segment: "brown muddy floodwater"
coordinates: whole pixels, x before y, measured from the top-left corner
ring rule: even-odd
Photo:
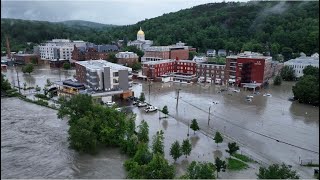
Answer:
[[[100,150],[99,154],[94,156],[84,154],[80,154],[68,148],[68,144],[67,140],[68,134],[68,126],[65,120],[58,119],[56,113],[57,111],[22,101],[16,98],[1,98],[1,178],[29,179],[42,178],[40,179],[51,178],[74,178],[78,179],[83,178],[101,178],[116,179],[125,178],[126,174],[122,164],[128,158],[121,154],[119,150],[113,148],[105,150]]]

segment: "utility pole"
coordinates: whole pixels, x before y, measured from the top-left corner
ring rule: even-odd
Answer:
[[[208,121],[208,125],[209,127],[210,118],[210,114],[211,106],[210,104],[209,108]]]
[[[19,94],[21,94],[20,85],[19,77],[17,68],[15,68],[17,75],[18,86]]]
[[[181,89],[177,89],[177,97],[176,108],[178,108],[179,94]]]

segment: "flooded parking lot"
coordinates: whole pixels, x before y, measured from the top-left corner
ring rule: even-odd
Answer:
[[[194,118],[196,118],[204,134],[212,135],[218,130],[231,141],[237,141],[241,146],[243,152],[267,164],[284,162],[293,166],[306,178],[310,178],[313,170],[299,166],[299,160],[319,160],[319,108],[288,101],[288,97],[292,96],[291,88],[295,84],[291,82],[284,82],[281,86],[275,87],[271,85],[267,88],[260,90],[260,95],[254,95],[252,102],[246,102],[245,97],[252,93],[241,89],[241,93],[227,92],[219,93],[219,86],[198,84],[193,85],[170,83],[152,83],[150,87],[147,82],[138,81],[138,84],[133,86],[135,96],[139,96],[140,92],[144,92],[146,96],[146,101],[159,108],[167,104],[171,118],[159,121],[159,113],[146,114],[142,109],[132,108],[133,112],[137,113],[137,124],[143,119],[147,120],[150,126],[150,137],[159,129],[166,130],[165,135],[166,139],[165,147],[168,151],[172,142],[177,139],[181,140],[185,138],[188,130],[186,125]],[[57,119],[55,111],[17,100],[1,99],[1,110],[6,115],[1,117],[2,130],[1,139],[2,177],[7,178],[27,177],[32,178],[40,177],[59,178],[98,178],[102,177],[117,178],[124,178],[125,174],[122,164],[125,158],[116,149],[111,152],[102,152],[97,156],[93,157],[86,155],[80,155],[67,148],[67,125],[65,121]],[[217,150],[211,138],[199,134],[191,137],[194,149],[190,159],[181,158],[177,161],[179,171],[185,168],[188,162],[192,160],[208,160],[207,156],[213,157],[225,154],[226,143]],[[52,81],[70,78],[75,74],[75,70],[51,70],[46,67],[38,67],[31,75],[19,73],[21,84],[25,82],[31,86],[39,85],[43,87],[48,77]],[[17,84],[16,72],[10,67],[6,74],[10,82]],[[228,178],[243,177],[254,177],[254,170],[242,175],[236,174],[222,177]],[[33,117],[35,113],[24,115],[34,111],[47,113]],[[178,107],[177,107],[177,89],[181,89],[179,93]],[[273,97],[264,97],[263,93],[270,93]],[[39,155],[44,160],[37,164]],[[17,124],[18,129],[12,128],[13,124]],[[28,137],[33,142],[25,143]],[[47,136],[54,139],[46,140]],[[213,104],[213,101],[218,101],[218,104]],[[52,175],[58,172],[58,177]],[[51,126],[44,126],[47,122]],[[171,159],[167,153],[167,158]],[[53,165],[48,165],[54,161]],[[209,126],[208,120],[210,116]]]

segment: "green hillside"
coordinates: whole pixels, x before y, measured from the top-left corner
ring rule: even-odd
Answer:
[[[226,49],[238,52],[242,50],[249,50],[262,52],[271,51],[272,54],[294,52],[304,52],[308,55],[314,52],[319,52],[319,2],[314,1],[304,2],[258,2],[238,3],[234,2],[205,4],[173,13],[165,14],[159,17],[145,20],[133,25],[112,27],[107,27],[100,29],[95,29],[83,26],[75,28],[73,26],[69,27],[65,25],[46,22],[3,19],[1,21],[1,37],[7,33],[15,47],[24,46],[24,42],[33,42],[38,43],[42,41],[54,38],[61,38],[80,39],[96,43],[107,43],[119,39],[132,40],[136,39],[136,33],[141,25],[146,35],[146,39],[154,40],[156,45],[165,45],[172,44],[178,41],[185,42],[203,52],[207,49]],[[2,50],[4,44],[3,37],[2,40]]]
[[[98,29],[110,27],[115,27],[116,25],[103,24],[94,22],[79,20],[70,20],[66,21],[58,22],[61,23],[70,27],[76,27],[74,28],[82,27],[86,27]]]

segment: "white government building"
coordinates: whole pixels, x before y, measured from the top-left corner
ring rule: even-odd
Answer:
[[[68,39],[54,39],[51,41],[47,41],[47,42],[36,47],[35,48],[35,53],[39,54],[41,59],[46,60],[55,60],[60,59],[71,60],[72,51],[74,50],[74,46],[79,47],[86,47],[86,42],[79,40],[81,41],[72,41]]]
[[[145,34],[142,30],[140,26],[140,30],[137,33],[137,40],[131,41],[130,40],[127,44],[127,46],[135,46],[139,49],[143,51],[147,48],[151,46],[153,43],[153,41],[149,40],[145,40]]]
[[[307,66],[309,65],[320,68],[319,67],[319,54],[317,53],[313,54],[312,56],[308,57],[303,53],[300,53],[301,56],[295,59],[287,60],[289,61],[284,62],[284,66],[285,65],[293,67],[294,71],[295,71],[295,75],[296,77],[300,77],[303,76],[303,69]]]

